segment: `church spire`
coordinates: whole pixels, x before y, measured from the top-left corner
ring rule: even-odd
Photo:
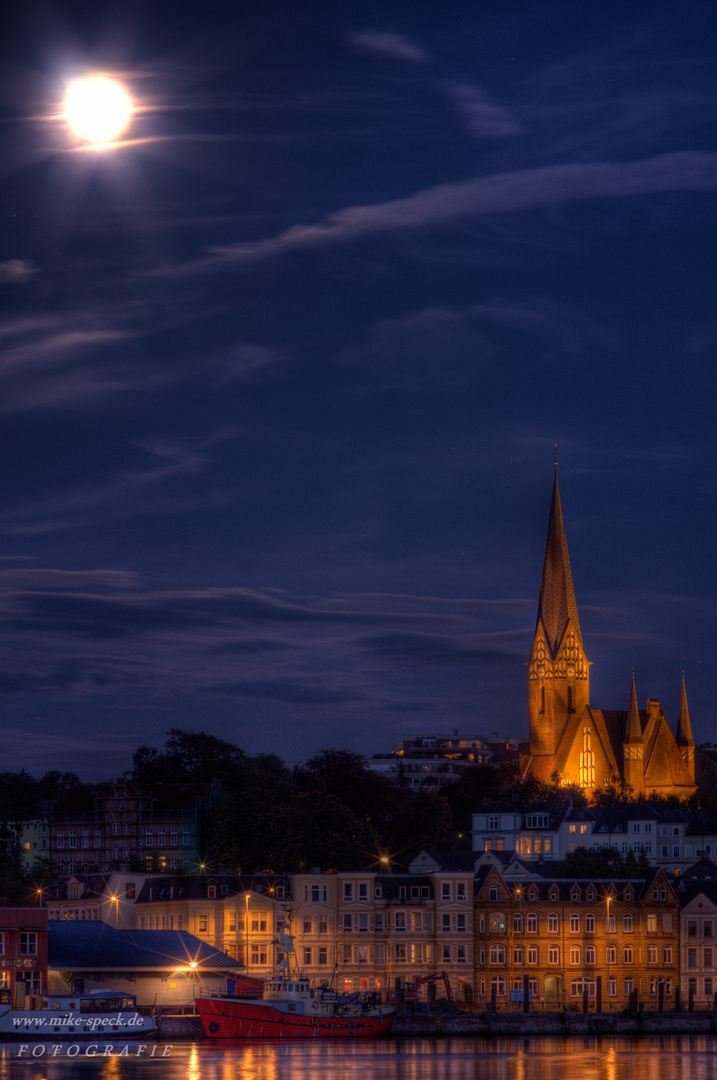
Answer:
[[[556,463],[534,642],[529,663],[529,696],[530,748],[533,755],[554,755],[566,726],[573,716],[581,716],[589,701],[589,664],[584,652],[573,585],[558,482]]]
[[[634,673],[633,671],[629,704],[625,727],[624,742],[629,745],[644,745],[644,743],[637,700]]]
[[[558,483],[557,465],[556,465],[538,609],[538,624],[542,622],[552,655],[555,659],[569,621],[577,641],[582,647],[582,641],[573,584]]]
[[[676,736],[676,742],[693,779],[695,778],[695,745],[692,734],[685,684],[684,674],[683,672],[681,695]]]

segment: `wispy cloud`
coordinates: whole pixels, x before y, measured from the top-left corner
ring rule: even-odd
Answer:
[[[479,137],[492,138],[507,138],[521,133],[524,129],[510,114],[505,108],[491,101],[479,87],[463,82],[448,82],[445,87],[448,96],[454,102],[472,134]]]
[[[381,376],[380,385],[458,384],[482,371],[494,373],[495,357],[500,356],[505,369],[510,368],[510,354],[522,355],[522,346],[516,349],[516,342],[528,340],[534,357],[545,355],[545,363],[550,365],[552,355],[571,355],[576,362],[593,347],[607,354],[616,352],[612,339],[608,350],[605,331],[583,313],[564,305],[556,306],[552,300],[538,297],[519,305],[507,300],[457,309],[431,307],[400,318],[383,320],[367,328],[362,338],[343,350],[337,357],[338,362],[370,368]]]
[[[205,258],[164,271],[170,275],[196,272],[267,259],[290,252],[358,240],[367,235],[427,227],[473,216],[514,213],[533,208],[583,200],[606,199],[675,191],[709,191],[717,189],[717,153],[683,151],[631,162],[613,163],[597,162],[556,165],[477,177],[471,180],[432,187],[405,198],[369,205],[347,207],[309,225],[296,225],[268,239],[212,247]]]
[[[218,442],[232,437],[233,433],[226,428],[198,443],[173,443],[166,440],[147,440],[137,445],[151,457],[149,466],[126,471],[99,485],[91,485],[51,495],[0,515],[3,530],[6,535],[23,536],[44,534],[96,525],[99,520],[127,519],[165,510],[175,512],[184,505],[180,497],[166,494],[176,479],[198,476],[213,458],[211,448]]]
[[[11,259],[0,263],[0,284],[24,284],[31,280],[34,275],[39,272],[38,268],[33,260]]]
[[[355,50],[389,58],[398,59],[415,63],[424,64],[432,62],[433,58],[421,47],[403,34],[378,31],[351,32],[348,36],[348,41]]]

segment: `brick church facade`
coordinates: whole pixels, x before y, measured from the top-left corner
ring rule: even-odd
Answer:
[[[529,705],[530,749],[524,772],[547,782],[556,772],[562,782],[579,784],[587,792],[603,786],[624,783],[634,795],[654,793],[688,798],[695,790],[695,745],[692,735],[685,686],[683,680],[676,735],[671,730],[659,701],[648,699],[645,710],[639,710],[633,676],[627,711],[596,709],[589,704],[589,664],[584,649],[572,579],[556,467],[534,641],[529,663]]]

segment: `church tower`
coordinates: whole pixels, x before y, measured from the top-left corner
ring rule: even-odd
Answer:
[[[554,755],[567,724],[574,714],[581,715],[589,702],[589,664],[584,652],[574,591],[562,512],[556,466],[534,642],[529,663],[529,714],[530,752],[532,756]]]
[[[692,735],[684,677],[683,673],[681,696],[678,717],[678,721],[676,737],[676,742],[682,757],[693,781],[695,780],[695,744]]]

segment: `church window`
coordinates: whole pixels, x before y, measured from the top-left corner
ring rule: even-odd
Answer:
[[[541,685],[541,695],[540,702],[541,700],[540,708],[540,712],[543,713],[545,712],[545,687]]]
[[[572,686],[567,686],[567,701],[568,713],[574,712],[573,699],[573,690]]]
[[[583,747],[580,757],[580,775],[579,783],[584,788],[591,788],[595,786],[595,774],[594,757],[591,747],[591,734],[587,726],[583,731],[583,735],[582,739]]]

